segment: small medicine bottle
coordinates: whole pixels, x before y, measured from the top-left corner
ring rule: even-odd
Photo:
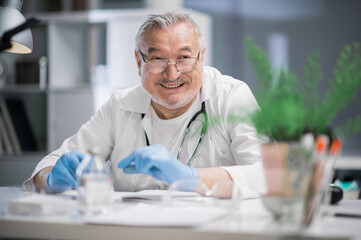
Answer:
[[[77,178],[78,184],[78,204],[78,209],[81,214],[87,215],[106,214],[110,209],[113,202],[113,194],[114,190],[113,181],[109,165],[105,161],[101,159],[100,154],[99,148],[94,148],[83,158],[76,171]]]

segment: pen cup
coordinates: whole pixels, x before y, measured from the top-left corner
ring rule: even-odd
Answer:
[[[312,144],[305,145],[302,141],[296,142],[285,142],[264,144],[261,149],[263,164],[265,171],[267,186],[267,193],[261,197],[264,206],[273,214],[276,223],[289,231],[298,231],[307,228],[318,213],[322,204],[329,204],[329,194],[328,190],[333,170],[333,166],[341,147],[339,140],[335,139],[328,149],[328,142],[320,142],[318,137],[315,142],[311,141]]]
[[[267,186],[267,194],[263,195],[261,199],[266,209],[270,211],[274,217],[275,221],[279,226],[284,227],[289,231],[298,231],[302,226],[302,220],[304,213],[304,207],[307,193],[312,176],[314,155],[313,154],[313,148],[306,147],[300,142],[282,142],[280,143],[271,143],[262,145],[261,149],[263,165],[264,166]]]

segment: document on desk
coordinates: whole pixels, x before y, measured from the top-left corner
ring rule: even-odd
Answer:
[[[201,195],[195,192],[171,191],[173,192],[171,192],[167,190],[141,190],[143,191],[129,193],[129,192],[125,194],[123,192],[120,196],[123,201],[159,201],[163,200],[168,197],[175,198],[192,198],[201,197]],[[115,200],[120,198],[115,193],[115,195]]]
[[[170,192],[167,190],[141,190],[143,191],[133,192],[125,192],[115,191],[113,195],[114,200],[115,202],[124,201],[133,201],[138,202],[143,201],[147,202],[148,201],[160,201],[167,197],[170,197],[170,193],[172,198],[190,198],[201,197],[201,195],[197,193],[193,192],[178,192],[176,191]],[[67,190],[67,191],[57,194],[57,196],[70,199],[77,199],[78,195],[78,191],[76,190]]]
[[[328,207],[331,212],[336,216],[342,217],[346,217],[361,218],[361,201],[359,200],[342,200],[339,204],[330,206]]]
[[[138,203],[127,208],[107,215],[103,215],[87,218],[86,222],[93,224],[119,225],[142,226],[185,227],[196,227],[223,217],[230,213],[229,211],[221,208],[210,208],[195,206],[189,207],[163,206],[160,204],[154,204]]]
[[[196,227],[225,216],[230,213],[228,209],[213,207],[205,207],[201,205],[191,205],[194,203],[199,203],[200,199],[206,202],[207,198],[194,192],[188,192],[160,190],[145,190],[137,192],[114,192],[114,204],[127,204],[126,207],[116,208],[117,210],[107,215],[101,215],[88,217],[84,220],[88,223],[93,224],[120,225],[139,226],[164,226],[187,227]],[[170,203],[176,200],[182,200],[185,202],[180,206],[172,204]],[[76,193],[68,191],[65,196],[75,196]]]

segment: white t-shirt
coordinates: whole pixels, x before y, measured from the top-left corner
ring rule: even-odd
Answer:
[[[186,127],[188,123],[192,117],[193,113],[194,105],[192,105],[185,113],[173,119],[164,120],[159,118],[154,110],[150,105],[151,111],[151,121],[152,127],[151,138],[149,139],[150,145],[160,144],[166,147],[170,151],[173,156],[177,157],[177,153],[182,140]],[[153,179],[146,175],[142,175],[139,180],[137,184],[137,188],[146,188]],[[183,134],[178,134],[182,132]]]
[[[152,129],[152,136],[151,143],[152,145],[159,144],[163,145],[170,151],[173,156],[177,157],[180,146],[185,134],[186,128],[188,124],[192,118],[200,109],[196,109],[197,104],[193,104],[186,112],[179,116],[173,119],[169,119],[165,120],[164,119],[160,119],[152,107],[151,115]],[[186,164],[186,159],[182,159],[182,162]],[[194,101],[199,102],[199,97]]]

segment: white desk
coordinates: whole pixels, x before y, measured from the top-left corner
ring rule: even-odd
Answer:
[[[264,208],[259,199],[245,200],[242,202],[240,212],[223,218],[200,227],[190,228],[168,227],[139,227],[112,225],[85,224],[68,216],[37,217],[5,216],[0,216],[0,238],[47,239],[154,239],[158,240],[165,239],[169,240],[186,239],[208,240],[217,239],[248,239],[252,240],[265,239],[280,239],[279,230],[275,228],[271,216]],[[361,218],[327,217],[314,222],[306,233],[307,238],[299,238],[302,239],[354,239],[361,240]],[[351,203],[361,209],[361,202],[355,202],[343,201],[340,206],[334,209],[347,206]]]

